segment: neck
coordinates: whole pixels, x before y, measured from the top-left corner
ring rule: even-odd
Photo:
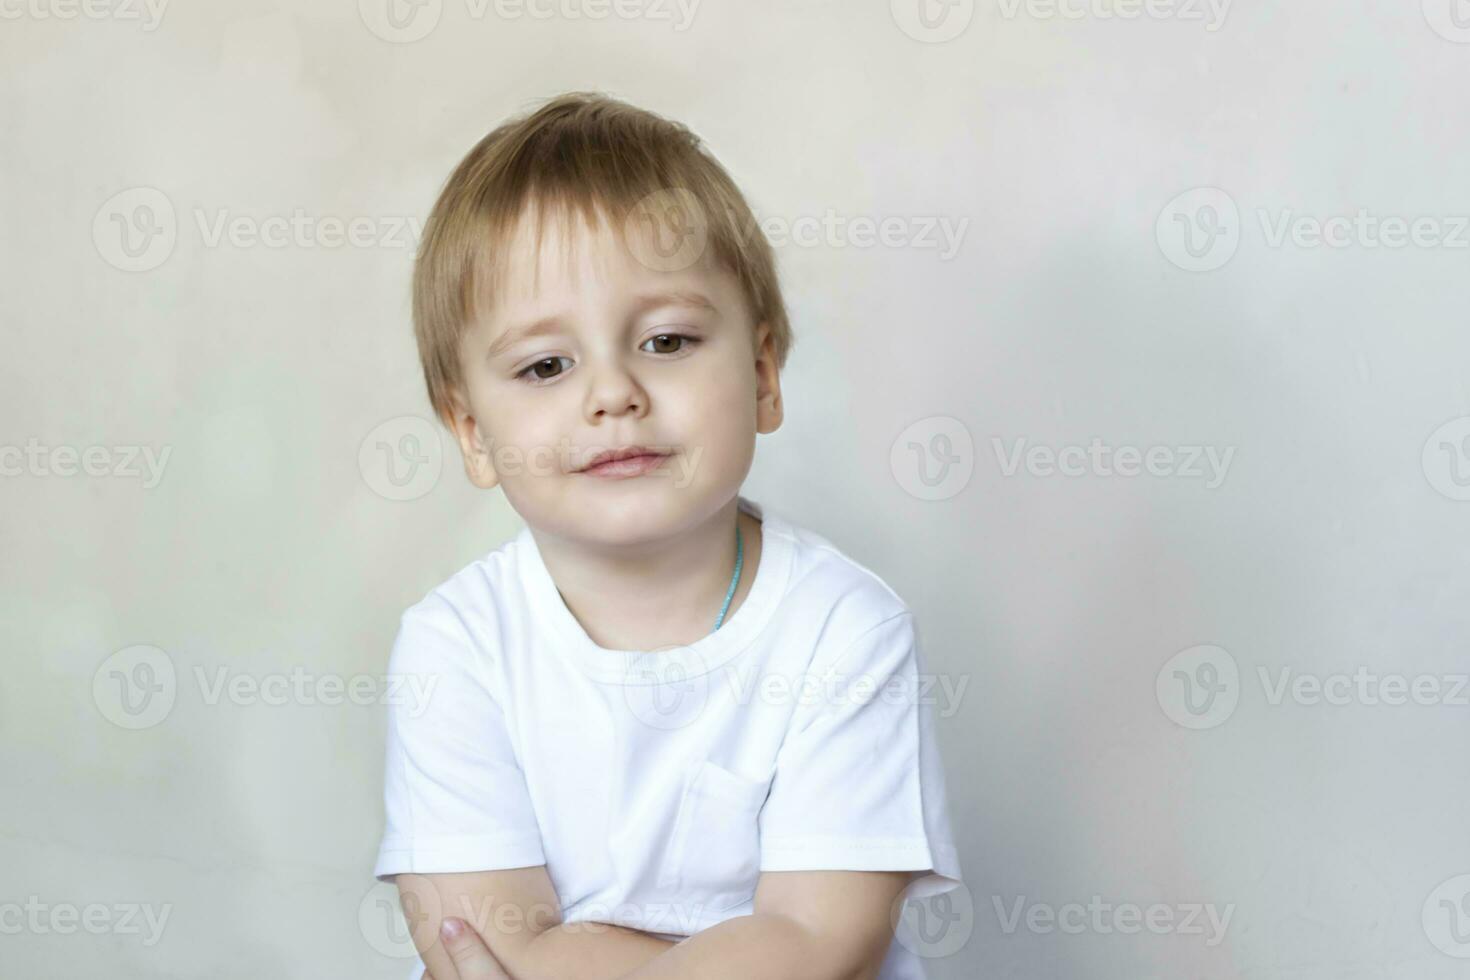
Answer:
[[[754,582],[761,549],[761,522],[738,510],[738,498],[733,499],[703,523],[665,539],[611,547],[558,537],[533,530],[539,552],[565,604],[595,644],[611,649],[648,650],[693,643],[710,633],[730,585],[736,558],[735,530],[738,518],[744,541],[744,562],[740,580],[724,619],[728,625]]]

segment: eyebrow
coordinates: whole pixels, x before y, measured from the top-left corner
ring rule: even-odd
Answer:
[[[490,344],[486,354],[486,360],[493,360],[519,341],[535,336],[555,333],[563,326],[564,316],[560,314],[552,314],[522,326],[509,328]],[[667,306],[681,306],[702,309],[716,314],[720,311],[704,294],[691,291],[672,291],[643,295],[636,298],[631,312],[634,316],[652,309]]]

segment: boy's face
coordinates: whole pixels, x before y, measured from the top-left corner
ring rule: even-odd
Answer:
[[[775,431],[782,417],[778,370],[765,324],[754,325],[735,276],[715,264],[709,249],[695,263],[669,271],[666,263],[638,261],[656,255],[651,238],[628,241],[638,226],[616,229],[550,217],[537,252],[531,220],[522,220],[506,247],[507,267],[492,309],[468,328],[459,347],[467,391],[457,402],[453,423],[472,482],[485,489],[500,484],[514,509],[533,527],[565,538],[621,544],[678,534],[708,518],[737,494],[752,462],[756,434]],[[664,458],[630,462],[653,467],[638,475],[586,471],[594,454],[636,446],[650,448]]]

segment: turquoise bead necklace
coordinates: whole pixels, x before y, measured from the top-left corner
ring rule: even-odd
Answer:
[[[734,572],[723,604],[718,617],[711,632],[717,631],[722,625],[739,581],[743,565],[743,542],[737,513],[737,526],[736,530],[737,554]]]

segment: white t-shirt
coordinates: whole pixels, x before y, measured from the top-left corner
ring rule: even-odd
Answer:
[[[427,698],[401,700],[390,708],[386,772],[386,826],[374,874],[463,872],[545,865],[568,921],[608,921],[676,940],[753,910],[752,895],[763,870],[915,870],[907,897],[923,898],[959,887],[960,869],[947,811],[945,788],[913,613],[883,581],[816,534],[792,525],[742,495],[739,506],[763,520],[763,543],[751,591],[720,629],[687,646],[652,652],[608,650],[591,640],[561,599],[529,530],[457,573],[404,613],[391,657],[389,674],[412,675]],[[879,980],[918,980],[924,976],[920,958],[895,939]]]

